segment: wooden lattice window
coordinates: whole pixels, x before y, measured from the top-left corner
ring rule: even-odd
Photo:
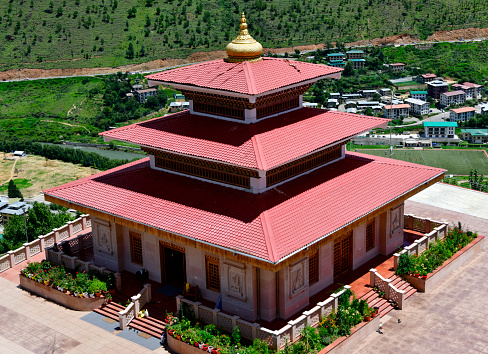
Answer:
[[[132,263],[143,265],[143,261],[142,244],[141,234],[131,231],[129,231],[130,241],[130,245],[131,259]]]
[[[256,115],[257,119],[267,116],[275,114],[280,112],[299,107],[299,100],[298,96],[292,98],[272,103],[268,105],[262,107],[258,107],[256,111]]]
[[[240,108],[228,106],[219,105],[205,102],[195,101],[193,103],[193,111],[198,112],[227,117],[241,120],[245,120],[245,115],[244,108]]]
[[[309,284],[312,284],[319,281],[319,263],[318,250],[310,254],[309,259]]]
[[[212,169],[207,167],[190,164],[179,161],[168,159],[159,156],[155,156],[155,166],[161,168],[175,171],[190,175],[220,182],[246,188],[250,188],[250,177]]]
[[[347,234],[340,237],[335,240],[334,245],[334,277],[337,277],[345,273],[349,270],[350,266],[350,248],[352,237],[352,232]]]
[[[287,179],[298,175],[341,157],[342,153],[342,145],[338,143],[338,145],[319,151],[304,157],[268,171],[266,176],[267,180],[267,187],[268,187],[281,182]]]
[[[206,255],[208,256],[205,257],[206,263],[206,278],[207,288],[215,291],[220,292],[220,279],[219,260],[218,258]]]
[[[366,251],[368,251],[374,248],[374,244],[375,236],[374,220],[373,220],[367,224],[366,229]]]

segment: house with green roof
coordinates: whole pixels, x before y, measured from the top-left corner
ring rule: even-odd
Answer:
[[[480,144],[484,144],[488,143],[488,129],[469,128],[467,129],[461,129],[460,138],[461,139],[470,143]]]
[[[427,97],[427,91],[410,91],[410,98],[417,99],[425,101]]]
[[[365,59],[349,59],[348,61],[352,62],[354,70],[355,70],[366,67],[365,66]]]
[[[344,60],[346,56],[344,53],[338,52],[340,53],[331,53],[327,54],[328,60],[328,61],[335,60]]]
[[[329,65],[335,67],[344,68],[345,64],[346,63],[342,60],[329,60]]]
[[[425,137],[432,138],[455,138],[455,128],[458,127],[457,122],[423,122],[424,130]]]
[[[346,52],[348,60],[349,59],[363,59],[365,54],[364,51],[360,50],[353,50]]]

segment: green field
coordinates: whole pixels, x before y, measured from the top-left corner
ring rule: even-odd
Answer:
[[[249,27],[253,36],[268,48],[340,41],[345,42],[405,33],[425,38],[435,31],[474,27],[480,28],[488,27],[488,2],[481,0],[445,0],[441,1],[409,0],[332,0],[328,1],[310,0],[205,0],[11,0],[0,2],[0,26],[2,34],[0,40],[0,63],[3,70],[22,67],[53,68],[116,66],[162,58],[186,57],[193,52],[224,49],[226,44],[237,35],[240,12],[245,11],[249,20]],[[130,42],[134,49],[134,55],[126,55]]]
[[[440,150],[394,150],[392,158],[414,163],[441,168],[447,169],[448,171],[446,175],[452,174],[457,175],[469,175],[471,170],[477,169],[480,174],[488,175],[488,159],[486,155],[483,151]],[[366,150],[360,149],[359,152],[385,157],[385,150]]]

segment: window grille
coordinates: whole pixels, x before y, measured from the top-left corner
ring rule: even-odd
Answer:
[[[375,233],[374,226],[374,220],[373,220],[367,224],[366,229],[366,251],[368,251],[374,248],[374,242],[375,236],[374,238]]]
[[[267,180],[267,187],[271,186],[310,170],[341,157],[342,153],[342,145],[338,145],[331,147],[309,155],[297,160],[291,162],[268,171],[266,176]]]
[[[198,112],[205,113],[215,115],[232,118],[242,120],[246,119],[245,118],[244,108],[238,108],[229,106],[225,106],[204,102],[197,101],[193,101],[193,111]]]
[[[143,265],[143,260],[142,245],[141,234],[131,231],[129,231],[131,250],[131,259],[132,263]]]
[[[309,284],[314,284],[312,283],[318,282],[319,278],[319,263],[318,265],[319,259],[318,254],[318,250],[309,255]]]
[[[220,292],[220,278],[219,263],[219,259],[215,257],[209,256],[208,255],[205,257],[206,261],[206,278],[207,288],[215,291]]]
[[[256,115],[257,119],[261,118],[294,108],[299,107],[299,97],[292,97],[292,98],[272,103],[268,105],[256,108]]]

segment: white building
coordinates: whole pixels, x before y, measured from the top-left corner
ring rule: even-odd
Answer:
[[[371,98],[376,94],[380,94],[375,90],[362,90],[362,96],[365,98]]]
[[[458,126],[456,122],[423,122],[424,128],[424,133],[426,138],[455,138],[455,128]]]
[[[304,102],[302,103],[303,107],[314,108],[318,108],[318,103]]]
[[[409,98],[405,100],[405,103],[409,104],[411,108],[410,111],[418,115],[425,115],[429,114],[430,106],[429,102],[424,101],[419,99]]]
[[[157,89],[153,88],[149,88],[151,89],[147,89],[135,91],[135,93],[137,97],[138,102],[142,103],[146,102],[148,97],[155,96],[157,95]]]
[[[383,115],[385,118],[392,119],[406,118],[409,117],[409,112],[410,108],[411,108],[409,104],[399,104],[395,105],[385,105],[383,108]]]
[[[422,100],[426,100],[427,96],[427,91],[410,91],[410,98]]]
[[[475,116],[477,110],[473,107],[461,107],[463,108],[459,108],[450,110],[450,114],[449,119],[451,122],[466,121]]]
[[[391,89],[387,88],[381,88],[380,91],[380,95],[384,96],[391,95]]]
[[[461,104],[465,102],[466,100],[466,94],[465,92],[461,90],[456,90],[458,91],[445,92],[440,94],[440,104],[445,107],[455,104]]]

